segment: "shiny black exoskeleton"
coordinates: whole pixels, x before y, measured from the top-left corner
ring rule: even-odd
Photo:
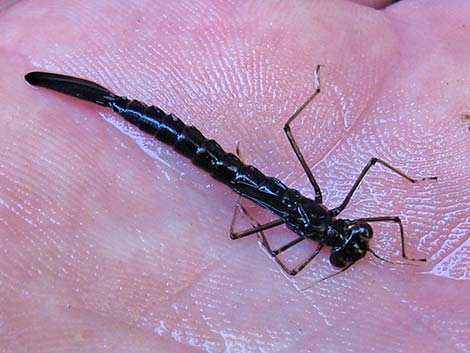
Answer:
[[[195,127],[186,125],[173,114],[167,114],[155,106],[148,106],[138,101],[118,96],[98,84],[85,80],[51,73],[31,72],[24,77],[30,84],[47,88],[110,108],[144,132],[171,146],[178,152],[190,159],[195,165],[209,173],[214,178],[230,187],[233,191],[267,209],[280,219],[243,232],[231,233],[232,238],[236,239],[284,224],[291,230],[298,234],[298,238],[278,249],[272,250],[263,234],[263,243],[286,272],[292,275],[297,274],[320,250],[324,246],[332,247],[330,261],[334,266],[345,269],[366,255],[370,250],[369,245],[373,232],[369,222],[395,222],[400,226],[402,245],[402,256],[406,258],[404,246],[402,225],[399,217],[380,217],[349,220],[335,218],[345,208],[362,179],[372,165],[379,163],[412,182],[416,181],[382,160],[372,158],[364,169],[344,201],[339,207],[329,210],[322,203],[321,191],[298,148],[290,130],[290,124],[294,119],[320,91],[318,76],[316,90],[312,95],[294,114],[286,124],[284,128],[292,146],[315,190],[315,199],[309,199],[296,190],[289,188],[279,180],[265,175],[255,167],[245,164],[234,154],[225,152],[215,140],[208,139]],[[312,256],[294,269],[288,269],[277,255],[305,239],[309,239],[319,243],[319,248]]]

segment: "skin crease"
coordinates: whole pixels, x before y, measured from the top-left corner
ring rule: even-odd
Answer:
[[[0,7],[0,98],[2,102],[0,146],[0,352],[313,352],[468,352],[469,286],[470,163],[468,122],[461,118],[470,111],[469,25],[470,2],[403,1],[380,11],[346,1],[265,2],[182,2],[177,5],[154,1],[124,2],[41,2],[41,6],[27,1]],[[24,73],[35,70],[59,72],[93,80],[116,92],[171,111],[232,151],[239,140],[243,159],[310,196],[312,191],[282,131],[283,123],[313,90],[313,68],[321,63],[322,94],[291,127],[323,191],[327,207],[339,205],[369,157],[380,157],[415,177],[438,176],[439,181],[410,184],[380,167],[373,167],[343,217],[399,216],[403,218],[410,256],[425,256],[429,262],[420,266],[390,265],[368,256],[346,272],[305,291],[299,291],[330,272],[326,250],[296,279],[287,279],[259,247],[255,236],[231,242],[228,232],[236,196],[166,146],[142,134],[105,109],[41,89],[34,89],[23,82]],[[400,261],[397,227],[377,225],[372,246],[384,258]],[[293,235],[282,228],[267,234],[275,242],[286,242]],[[248,211],[260,221],[273,219],[255,206]],[[313,245],[303,242],[298,251],[310,251]],[[242,217],[236,229],[245,229],[249,223]]]

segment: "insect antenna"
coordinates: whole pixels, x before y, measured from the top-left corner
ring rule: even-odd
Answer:
[[[325,280],[331,279],[333,277],[345,271],[357,262],[353,262],[340,270],[323,278],[304,288],[299,290],[301,292],[302,292],[311,288],[315,286],[321,282]]]

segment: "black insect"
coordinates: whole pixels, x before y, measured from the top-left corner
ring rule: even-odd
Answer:
[[[110,108],[144,132],[171,146],[178,152],[190,159],[195,165],[209,173],[212,177],[228,186],[239,195],[250,200],[272,212],[278,219],[262,225],[258,224],[245,231],[233,232],[234,216],[230,233],[231,239],[239,239],[249,235],[261,232],[263,244],[286,273],[296,275],[317,255],[324,246],[331,246],[330,263],[336,267],[346,270],[369,252],[378,257],[369,247],[373,232],[370,222],[393,222],[399,225],[402,257],[412,261],[425,261],[425,259],[413,259],[406,256],[403,226],[399,217],[377,217],[353,219],[354,220],[336,218],[345,208],[364,177],[371,167],[377,163],[381,164],[395,173],[413,183],[418,182],[381,159],[373,158],[367,163],[344,200],[337,208],[327,209],[322,203],[322,193],[295,140],[290,127],[291,123],[320,92],[319,65],[315,71],[316,88],[312,95],[298,108],[285,124],[284,131],[315,192],[314,199],[303,196],[299,191],[289,188],[276,178],[268,177],[253,166],[244,164],[235,154],[225,152],[215,140],[208,139],[195,127],[186,125],[173,114],[167,114],[157,107],[118,96],[98,84],[82,79],[56,74],[40,72],[30,72],[25,77],[26,81],[33,85],[47,88]],[[289,269],[278,256],[282,253],[305,239],[318,242],[319,246],[308,258],[295,268]],[[299,236],[278,249],[272,249],[263,232],[284,224]],[[438,179],[434,177],[423,179]]]

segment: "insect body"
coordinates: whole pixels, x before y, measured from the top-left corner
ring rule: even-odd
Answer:
[[[298,235],[296,239],[278,249],[272,250],[263,233],[263,244],[287,273],[295,275],[307,265],[324,246],[331,246],[330,263],[339,268],[346,269],[363,257],[369,252],[378,257],[369,247],[373,232],[370,223],[377,222],[393,222],[399,224],[403,257],[413,261],[426,261],[422,259],[410,259],[406,256],[404,244],[404,234],[402,224],[398,217],[378,217],[349,220],[336,218],[348,204],[353,194],[368,171],[374,164],[379,163],[411,182],[417,182],[383,160],[372,158],[363,170],[343,202],[339,207],[330,210],[323,205],[321,191],[316,181],[296,143],[290,129],[290,124],[320,91],[318,74],[320,65],[315,71],[316,83],[316,90],[298,110],[292,115],[285,125],[284,129],[291,144],[315,191],[314,199],[303,196],[299,191],[289,188],[279,180],[265,175],[253,166],[244,164],[235,154],[225,152],[215,140],[207,139],[196,127],[185,125],[176,115],[164,113],[159,107],[145,105],[138,101],[118,96],[98,84],[82,79],[56,74],[40,72],[28,73],[25,78],[30,84],[47,88],[110,108],[144,132],[171,146],[178,152],[190,159],[195,165],[209,173],[214,178],[230,187],[233,191],[267,209],[277,216],[277,220],[237,233],[231,232],[232,239],[237,239],[285,224],[291,230]],[[318,242],[319,246],[311,256],[294,269],[289,269],[277,256],[299,242],[307,239]]]

